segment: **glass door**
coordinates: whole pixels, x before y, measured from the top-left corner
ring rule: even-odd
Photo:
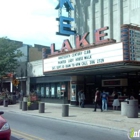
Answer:
[[[46,97],[50,97],[50,88],[48,84],[46,87]]]
[[[42,86],[41,84],[41,97],[44,98],[45,96],[45,90],[43,89],[45,89],[43,84]]]
[[[76,101],[76,84],[72,84],[71,87],[71,101]]]
[[[51,84],[51,97],[55,97],[55,84]]]
[[[56,94],[57,98],[59,98],[60,100],[61,96],[61,89],[60,84],[57,84],[57,96]]]
[[[36,88],[37,95],[40,99],[41,95],[40,86],[38,84]]]

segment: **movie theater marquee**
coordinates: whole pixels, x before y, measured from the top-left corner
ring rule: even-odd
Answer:
[[[123,61],[123,47],[122,43],[115,43],[117,44],[113,44],[101,47],[88,49],[87,50],[83,50],[71,53],[52,57],[44,59],[43,61],[44,65],[44,72],[53,71],[62,70],[66,69],[77,68],[87,66],[91,66],[99,64],[108,63],[112,62]]]

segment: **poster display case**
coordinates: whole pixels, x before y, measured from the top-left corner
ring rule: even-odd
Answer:
[[[44,86],[41,86],[41,97],[45,97],[45,95]]]
[[[49,90],[50,92],[50,90],[49,86],[46,86],[46,97],[50,97]]]
[[[71,101],[75,101],[76,103],[76,84],[72,84],[71,87]]]

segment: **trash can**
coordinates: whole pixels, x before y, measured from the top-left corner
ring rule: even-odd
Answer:
[[[11,96],[12,104],[16,104],[16,95],[13,95]]]
[[[122,103],[121,101],[121,115],[122,115],[126,116],[127,114],[127,105],[128,105],[127,101],[123,101]]]
[[[5,99],[4,101],[3,99],[3,103],[4,107],[8,107],[8,100]]]
[[[39,103],[39,113],[44,113],[45,111],[45,103]]]
[[[23,102],[27,102],[28,101],[28,97],[23,97]]]
[[[66,117],[69,116],[69,105],[63,104],[62,107],[62,117]]]
[[[127,117],[130,118],[138,118],[138,100],[128,100],[127,107]]]
[[[23,100],[22,105],[22,111],[27,111],[27,102],[24,102]]]
[[[22,101],[19,101],[19,108],[22,109]]]

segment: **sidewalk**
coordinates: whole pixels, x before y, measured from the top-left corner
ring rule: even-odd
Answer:
[[[93,108],[86,108],[86,105],[85,108],[76,107],[71,105],[69,105],[69,116],[67,117],[62,117],[62,106],[61,104],[57,104],[45,103],[45,113],[39,113],[39,111],[38,110],[34,110],[22,111],[23,110],[19,109],[19,105],[18,103],[14,105],[10,105],[7,107],[0,106],[0,110],[5,112],[7,111],[26,114],[38,116],[43,117],[56,119],[68,121],[72,121],[73,122],[87,124],[95,126],[103,127],[111,129],[123,130],[126,131],[130,130],[130,128],[134,127],[134,130],[139,130],[140,128],[140,112],[139,114],[139,118],[127,118],[126,116],[122,116],[121,113],[121,111],[117,111],[109,110],[105,112],[100,112],[100,108],[99,110],[98,108],[96,112],[93,112]]]

